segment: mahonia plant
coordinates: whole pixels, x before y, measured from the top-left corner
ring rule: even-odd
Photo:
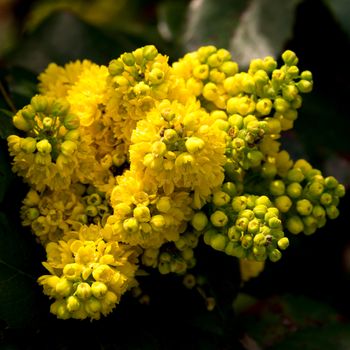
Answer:
[[[110,313],[128,290],[140,290],[136,275],[147,269],[156,269],[162,274],[173,273],[184,276],[184,284],[192,288],[196,278],[187,272],[196,265],[196,248],[200,242],[239,260],[243,282],[260,273],[266,260],[277,262],[289,244],[288,236],[303,233],[309,235],[339,215],[337,206],[346,189],[332,176],[324,176],[304,159],[293,160],[280,143],[282,132],[292,128],[302,104],[302,94],[311,92],[313,85],[312,72],[299,70],[297,56],[289,49],[282,54],[281,67],[273,57],[252,60],[247,71],[241,71],[227,50],[206,45],[171,64],[152,44],[123,54],[104,67],[87,60],[72,62],[60,67],[52,62],[39,76],[38,94],[32,97],[30,103],[13,115],[13,124],[19,132],[8,137],[9,152],[13,159],[12,168],[29,186],[20,214],[23,226],[29,227],[47,254],[47,261],[42,262],[48,273],[37,279],[46,295],[53,300],[50,311],[59,318],[97,319]],[[208,304],[211,310],[216,303],[211,300]]]

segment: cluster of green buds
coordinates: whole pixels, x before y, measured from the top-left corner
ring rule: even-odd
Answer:
[[[268,258],[272,261],[278,261],[282,256],[281,251],[287,248],[289,244],[288,238],[284,236],[283,228],[279,210],[275,207],[267,196],[260,196],[247,194],[239,195],[232,194],[228,188],[232,187],[231,183],[224,183],[221,189],[213,193],[212,197],[212,201],[205,210],[197,213],[197,219],[201,218],[200,224],[196,226],[204,231],[204,242],[216,250],[222,251],[229,255],[239,258],[245,258],[258,261],[263,261]]]
[[[280,211],[285,222],[287,231],[296,234],[303,232],[306,234],[312,234],[319,228],[325,225],[327,218],[334,219],[338,217],[339,211],[337,207],[339,203],[339,199],[345,195],[345,187],[341,184],[332,176],[324,177],[318,169],[313,168],[309,163],[304,160],[298,160],[283,178],[271,180],[268,185],[268,190],[272,195],[274,204]]]
[[[186,85],[194,95],[199,97],[202,103],[208,110],[225,109],[228,96],[224,88],[224,83],[226,79],[235,75],[238,71],[238,65],[236,62],[232,61],[230,52],[225,49],[218,49],[213,46],[206,46],[198,49],[197,51],[186,54],[183,58],[173,64],[176,74],[181,75],[186,79]]]
[[[32,232],[44,246],[49,242],[56,242],[67,235],[72,235],[71,231],[75,232],[78,231],[82,225],[97,224],[103,226],[105,223],[112,210],[103,193],[99,192],[92,186],[87,186],[78,183],[73,185],[67,190],[53,191],[46,189],[43,193],[30,189],[23,201],[23,205],[21,209],[22,226],[29,226]]]
[[[59,155],[67,157],[71,156],[78,147],[79,133],[79,118],[69,113],[70,105],[63,99],[55,99],[41,95],[36,95],[31,100],[30,104],[21,109],[13,118],[13,123],[16,128],[25,132],[28,136],[22,139],[20,145],[22,150],[27,153],[36,153],[40,156],[50,155],[50,160],[57,161]]]
[[[174,242],[170,242],[163,244],[159,249],[149,248],[144,250],[141,259],[143,265],[150,267],[157,268],[161,274],[175,273],[183,275],[188,271],[186,270],[193,268],[196,264],[196,260],[194,256],[194,250],[197,246],[201,232],[194,230],[193,232],[187,231],[183,234]]]

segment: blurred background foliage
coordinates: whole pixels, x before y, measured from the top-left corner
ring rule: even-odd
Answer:
[[[153,44],[173,61],[202,45],[211,44],[229,49],[243,71],[251,59],[271,55],[277,58],[284,49],[295,50],[300,60],[300,69],[312,70],[314,77],[314,91],[306,96],[294,129],[284,133],[282,143],[295,159],[304,157],[327,175],[334,175],[349,188],[350,182],[350,122],[349,113],[350,69],[348,54],[350,46],[350,2],[346,0],[180,0],[176,1],[164,0],[0,0],[0,286],[0,349],[71,349],[76,348],[103,349],[284,349],[350,349],[350,244],[348,214],[350,207],[349,194],[341,200],[339,218],[310,236],[294,237],[281,262],[268,264],[260,276],[241,284],[237,260],[203,247],[194,273],[202,274],[206,281],[206,290],[188,290],[183,286],[181,277],[156,275],[139,278],[150,301],[126,295],[113,314],[100,321],[59,321],[49,314],[49,302],[35,282],[43,272],[43,253],[28,231],[20,227],[19,208],[27,188],[11,171],[10,160],[7,153],[6,136],[11,133],[11,116],[14,111],[24,106],[36,92],[36,76],[51,62],[64,64],[72,60],[88,58],[102,65],[126,51],[130,51],[146,44]],[[208,311],[203,295],[216,298],[217,303],[212,311]]]

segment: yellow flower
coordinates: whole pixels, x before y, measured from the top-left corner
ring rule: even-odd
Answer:
[[[204,204],[213,189],[221,184],[224,178],[223,166],[226,160],[225,153],[225,132],[219,129],[215,123],[215,118],[204,111],[195,99],[189,99],[185,105],[167,100],[163,100],[147,115],[146,119],[139,121],[132,135],[132,144],[130,148],[130,168],[138,177],[143,179],[144,187],[155,192],[159,187],[168,195],[177,190],[183,188],[189,191],[194,191],[194,205],[198,208]]]
[[[55,97],[66,97],[68,92],[75,82],[77,82],[82,72],[94,65],[91,61],[87,60],[80,61],[78,60],[73,62],[68,63],[63,67],[59,66],[54,63],[50,63],[46,69],[39,75],[39,89],[40,93],[48,96]]]
[[[112,311],[119,302],[122,295],[131,288],[135,287],[137,283],[134,278],[137,267],[137,257],[139,253],[135,248],[113,242],[106,243],[100,236],[94,240],[73,239],[68,242],[49,243],[46,247],[48,261],[43,264],[51,274],[42,276],[38,280],[39,284],[43,286],[44,293],[55,300],[51,307],[51,311],[59,318],[98,319],[103,315],[105,316]],[[95,236],[99,229],[96,225],[82,227],[78,234],[81,238]]]

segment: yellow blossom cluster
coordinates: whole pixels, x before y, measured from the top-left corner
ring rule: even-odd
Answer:
[[[337,206],[345,188],[332,176],[326,177],[304,160],[293,161],[279,141],[283,131],[291,129],[302,104],[301,94],[311,92],[313,82],[310,71],[299,72],[297,55],[288,49],[283,54],[281,67],[273,57],[252,60],[247,72],[241,71],[227,50],[209,46],[202,47],[172,63],[151,44],[123,54],[105,66],[87,60],[68,63],[62,67],[52,63],[39,75],[38,92],[29,103],[13,116],[13,123],[19,133],[8,137],[9,152],[13,159],[13,169],[30,187],[21,207],[21,223],[29,228],[46,251],[47,259],[43,264],[50,273],[39,278],[45,294],[52,298],[51,312],[59,318],[97,319],[110,313],[119,302],[124,293],[137,286],[136,275],[142,269],[156,268],[161,274],[174,273],[183,275],[196,264],[195,250],[203,243],[239,259],[244,281],[262,271],[266,259],[277,261],[289,244],[288,234],[311,233],[325,224],[327,217],[333,219],[339,214]]]

